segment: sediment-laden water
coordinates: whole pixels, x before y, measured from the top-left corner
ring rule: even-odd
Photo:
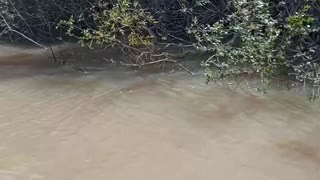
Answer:
[[[148,74],[122,68],[113,68],[106,65],[87,69],[86,73],[79,73],[70,67],[53,64],[41,49],[22,49],[3,45],[0,49],[0,180],[128,180],[144,180],[197,180],[318,180],[320,176],[320,109],[317,103],[308,102],[304,96],[283,90],[272,90],[266,95],[253,95],[239,90],[235,91],[215,85],[205,85],[202,75],[191,76],[184,72]]]

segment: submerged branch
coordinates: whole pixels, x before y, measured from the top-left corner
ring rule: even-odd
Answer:
[[[140,67],[149,65],[153,65],[161,63],[174,63],[176,64],[181,68],[192,75],[195,75],[195,73],[190,70],[177,61],[172,59],[168,57],[166,57],[166,58],[154,61],[138,64],[136,63],[129,63],[131,64],[121,62],[121,66],[122,65],[133,67]]]

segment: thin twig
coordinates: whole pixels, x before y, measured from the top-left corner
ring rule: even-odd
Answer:
[[[155,64],[163,62],[172,62],[177,63],[174,61],[172,61],[167,58],[163,58],[165,59],[162,59],[150,62],[139,64],[133,63],[129,64],[125,63],[122,62],[121,64],[126,66],[137,67],[142,67],[142,66]]]
[[[29,25],[24,18],[16,8],[12,2],[11,0],[8,0],[10,3],[15,12],[19,15],[22,20],[24,21],[28,28],[30,33],[33,35],[33,31],[31,29]]]
[[[172,59],[169,59],[169,57],[166,58],[154,61],[141,64],[132,63],[130,64],[124,63],[120,63],[123,65],[133,67],[141,67],[143,66],[157,64],[163,62],[163,63],[168,62],[177,64],[178,66],[184,70],[192,75],[195,75],[195,73],[190,70],[177,61]]]
[[[194,73],[190,70],[181,64],[177,62],[176,62],[180,67],[192,75],[195,75],[195,73]]]

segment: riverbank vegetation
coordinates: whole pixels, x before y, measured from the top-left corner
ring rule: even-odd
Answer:
[[[122,64],[136,67],[160,63],[174,63],[188,71],[188,70],[179,63],[181,57],[194,53],[206,53],[208,57],[200,61],[206,72],[207,82],[229,78],[236,78],[243,75],[252,75],[260,77],[262,84],[260,90],[265,91],[273,78],[285,78],[294,83],[310,84],[314,87],[309,99],[316,99],[319,95],[320,73],[320,0],[314,0],[178,0],[0,0],[0,34],[2,38],[14,41],[27,40],[38,45],[62,42],[76,41],[83,46],[94,47],[115,47],[120,49],[129,59]],[[168,50],[175,46],[179,49],[178,53],[172,53]]]

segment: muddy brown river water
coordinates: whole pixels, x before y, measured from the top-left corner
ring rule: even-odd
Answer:
[[[304,96],[283,90],[271,90],[268,95],[254,95],[241,91],[234,91],[215,85],[205,85],[203,76],[191,76],[185,72],[148,74],[121,69],[103,68],[93,68],[86,73],[80,73],[67,66],[62,67],[51,63],[40,49],[20,49],[8,46],[0,46],[0,180],[172,180],[320,180],[320,104],[308,102]]]

